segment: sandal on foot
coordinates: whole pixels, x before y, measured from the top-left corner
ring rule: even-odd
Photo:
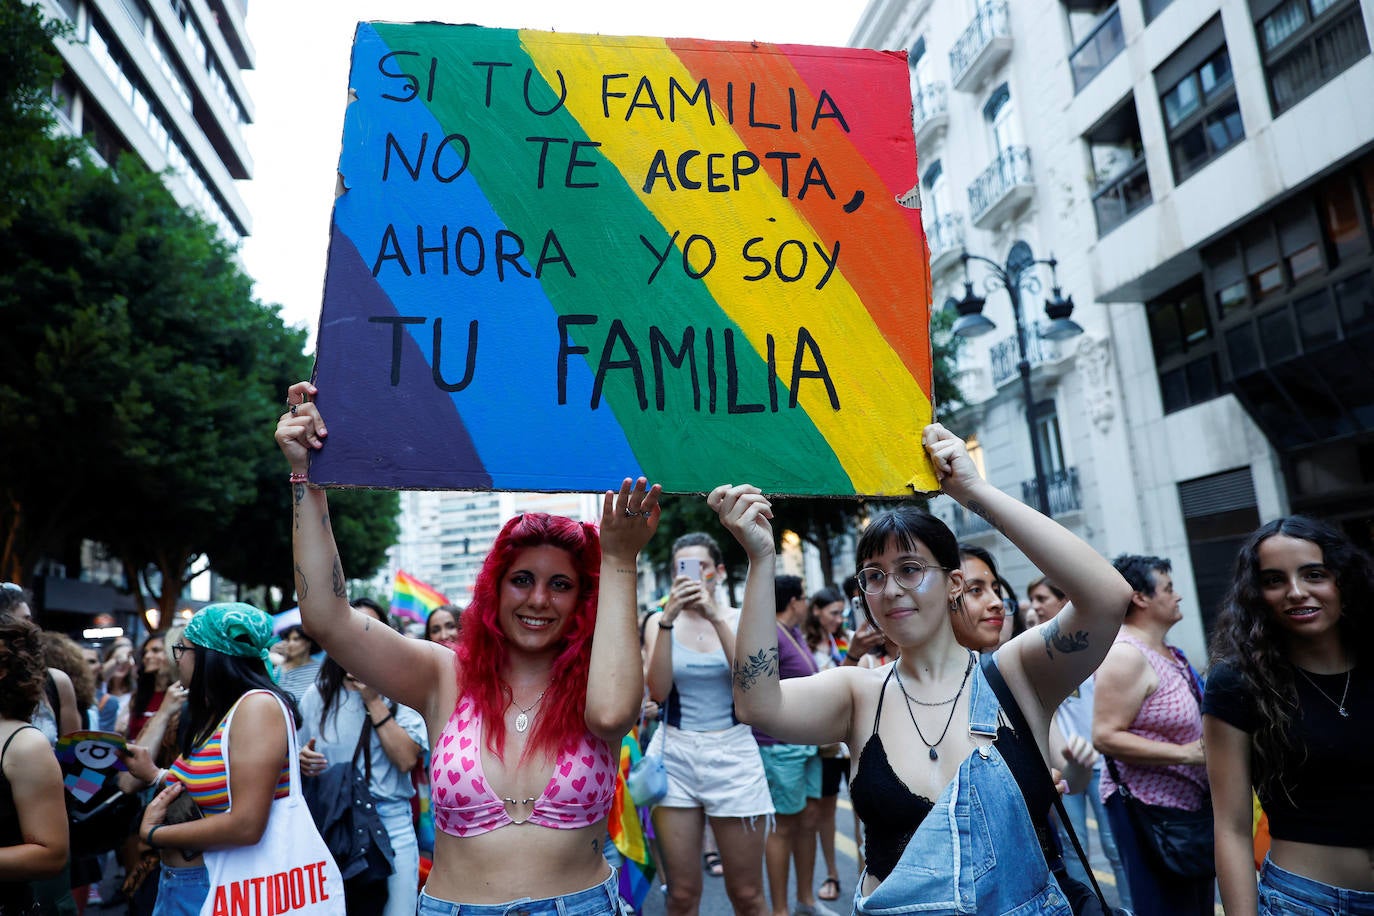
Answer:
[[[712,851],[703,854],[704,869],[713,876],[723,876],[723,866],[719,852]]]
[[[837,877],[831,876],[825,879],[817,892],[817,899],[828,901],[833,901],[839,898],[841,889]]]

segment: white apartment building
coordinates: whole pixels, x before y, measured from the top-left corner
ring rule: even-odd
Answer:
[[[251,231],[251,217],[234,181],[251,178],[252,162],[242,128],[252,120],[253,108],[240,74],[254,65],[254,52],[246,30],[247,0],[33,0],[46,17],[71,24],[70,40],[56,42],[66,70],[52,90],[59,122],[71,133],[89,137],[96,153],[110,163],[123,151],[132,151],[154,172],[170,171],[166,184],[181,205],[196,209],[218,228],[225,240],[234,246]]]
[[[964,299],[968,279],[997,330],[969,340],[959,364],[970,405],[957,420],[993,483],[1033,504],[1037,499],[1011,302],[1005,290],[984,289],[984,265],[961,262],[962,250],[1003,263],[1015,240],[1027,242],[1037,258],[1057,258],[1057,282],[1085,333],[1056,343],[1039,337],[1052,278],[1047,267],[1036,270],[1040,290],[1022,289],[1034,405],[1030,413],[1044,458],[1051,511],[1105,554],[1146,553],[1171,558],[1186,617],[1174,637],[1196,659],[1203,659],[1204,630],[1222,596],[1238,542],[1263,521],[1294,511],[1326,517],[1368,546],[1374,539],[1374,100],[1374,3],[1368,0],[872,0],[850,41],[854,46],[910,49],[915,133],[935,306]],[[992,548],[1018,593],[1036,572],[1006,542],[943,497],[934,503],[962,539]]]

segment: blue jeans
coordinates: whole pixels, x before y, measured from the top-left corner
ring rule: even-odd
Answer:
[[[1260,875],[1258,893],[1259,901],[1258,916],[1374,916],[1374,892],[1365,892],[1343,889],[1292,873],[1275,865],[1266,857]]]
[[[621,902],[618,891],[618,875],[613,867],[610,876],[603,882],[589,889],[559,896],[539,899],[523,898],[499,904],[481,905],[460,904],[437,899],[421,891],[416,916],[509,916],[609,916],[627,916],[631,911]]]
[[[419,854],[417,839],[412,820],[410,800],[376,801],[375,808],[385,827],[394,852],[392,873],[388,879],[388,896],[384,916],[414,916],[418,897]]]
[[[210,890],[208,872],[204,866],[176,868],[163,865],[160,870],[157,897],[152,916],[198,916]]]
[[[1090,853],[1090,844],[1087,816],[1088,806],[1092,808],[1097,827],[1097,834],[1101,848],[1112,869],[1120,905],[1128,909],[1133,909],[1126,873],[1099,793],[1100,771],[1095,770],[1084,793],[1063,796],[1062,800],[1074,830],[1086,853]],[[1053,812],[1060,836],[1063,857],[1069,876],[1089,885],[1088,877],[1063,827],[1057,824],[1057,812]]]

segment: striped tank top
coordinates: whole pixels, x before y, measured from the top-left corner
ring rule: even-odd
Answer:
[[[232,713],[232,708],[208,739],[186,756],[179,756],[168,770],[167,780],[179,782],[205,815],[225,813],[230,807],[228,772],[222,751],[225,726]],[[289,797],[289,762],[282,769],[273,798],[278,799]]]

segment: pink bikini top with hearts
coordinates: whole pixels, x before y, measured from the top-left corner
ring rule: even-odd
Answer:
[[[479,835],[510,824],[532,823],[547,828],[574,829],[597,823],[609,814],[615,791],[616,771],[609,745],[589,732],[584,734],[571,751],[565,749],[557,759],[552,776],[539,797],[531,799],[501,798],[486,782],[481,759],[482,721],[476,709],[467,698],[461,700],[447,723],[432,756],[430,769],[432,810],[436,827],[458,837]]]

